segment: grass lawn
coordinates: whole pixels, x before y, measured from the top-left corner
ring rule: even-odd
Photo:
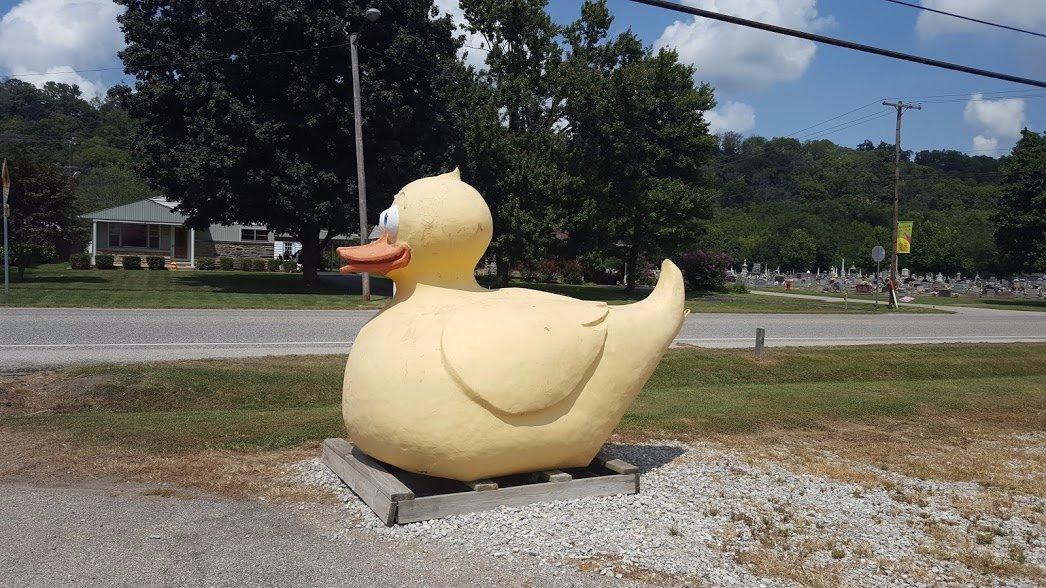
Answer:
[[[941,298],[925,295],[916,295],[913,303],[902,303],[902,310],[906,306],[918,305],[925,307],[935,306],[939,307],[962,306],[1008,310],[1033,311],[1046,312],[1046,300],[1038,299],[1007,299],[985,298],[971,298],[964,296],[957,298]],[[788,293],[823,296],[842,298],[844,294],[823,292],[818,289],[789,290]],[[859,294],[851,292],[846,295],[851,299],[874,300],[874,294]],[[784,288],[759,288],[760,291],[775,292],[785,292]],[[888,295],[880,294],[880,304],[884,304]]]
[[[746,433],[779,428],[831,427],[840,422],[865,422],[880,418],[920,421],[930,415],[975,415],[1015,413],[1046,427],[1046,344],[940,345],[818,348],[771,348],[761,362],[748,350],[671,349],[619,427],[621,433],[651,437]],[[31,374],[6,385],[8,399],[0,398],[0,426],[68,433],[81,442],[106,443],[163,454],[215,449],[274,450],[343,434],[339,403],[344,356],[301,356],[74,367],[51,373]]]
[[[327,284],[312,290],[303,283],[300,274],[230,271],[157,271],[145,269],[134,271],[120,269],[106,270],[71,270],[65,263],[44,265],[27,270],[25,282],[12,282],[9,305],[33,307],[160,308],[221,308],[338,309],[383,306],[386,299],[377,295],[368,304],[359,296],[346,294]]]

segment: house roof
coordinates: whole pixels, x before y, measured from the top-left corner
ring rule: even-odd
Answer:
[[[182,225],[187,220],[185,216],[172,210],[177,203],[161,197],[155,197],[140,200],[126,204],[83,214],[81,218],[92,220],[138,222],[143,222]]]

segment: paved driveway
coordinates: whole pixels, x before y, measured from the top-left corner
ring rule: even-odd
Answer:
[[[273,355],[346,353],[362,325],[376,313],[371,311],[205,310],[77,309],[28,309],[0,308],[0,372],[13,372],[78,363],[150,361],[176,359]],[[1046,313],[957,308],[957,314],[834,315],[820,314],[690,314],[676,342],[709,347],[752,347],[756,328],[766,328],[768,346],[877,344],[884,343],[980,342],[1046,341]]]

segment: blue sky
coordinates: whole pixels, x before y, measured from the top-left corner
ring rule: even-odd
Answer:
[[[892,142],[894,119],[878,102],[885,97],[925,97],[923,110],[906,114],[904,140],[907,148],[952,148],[996,156],[1013,146],[1020,125],[1041,131],[1046,115],[1046,90],[908,63],[714,22],[621,0],[609,0],[617,32],[630,28],[652,47],[671,46],[698,69],[697,78],[714,84],[720,105],[710,116],[717,129],[769,136],[787,135],[861,106],[858,111],[796,135],[800,138],[826,138],[851,147],[865,138]],[[966,23],[878,0],[681,0],[695,6],[953,62],[1038,79],[1046,78],[1046,39]],[[69,68],[95,68],[118,65],[115,55],[121,37],[114,21],[117,10],[110,0],[0,0],[0,74],[44,73]],[[1046,0],[921,0],[924,5],[1037,30],[1046,30]],[[26,76],[27,82],[51,79],[81,83],[87,93],[99,92],[121,79],[118,72]],[[549,9],[555,20],[566,23],[578,16],[579,0],[550,0]],[[458,15],[456,0],[435,0],[440,7]],[[976,92],[984,93],[979,100],[969,101]]]

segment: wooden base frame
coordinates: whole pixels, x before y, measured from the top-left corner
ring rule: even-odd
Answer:
[[[564,470],[552,470],[465,483],[411,473],[375,460],[344,439],[331,438],[324,442],[322,460],[333,471],[365,502],[386,525],[402,524],[492,509],[502,506],[518,506],[538,502],[579,499],[584,497],[639,493],[638,467],[619,459],[609,459],[601,452],[588,467]]]

